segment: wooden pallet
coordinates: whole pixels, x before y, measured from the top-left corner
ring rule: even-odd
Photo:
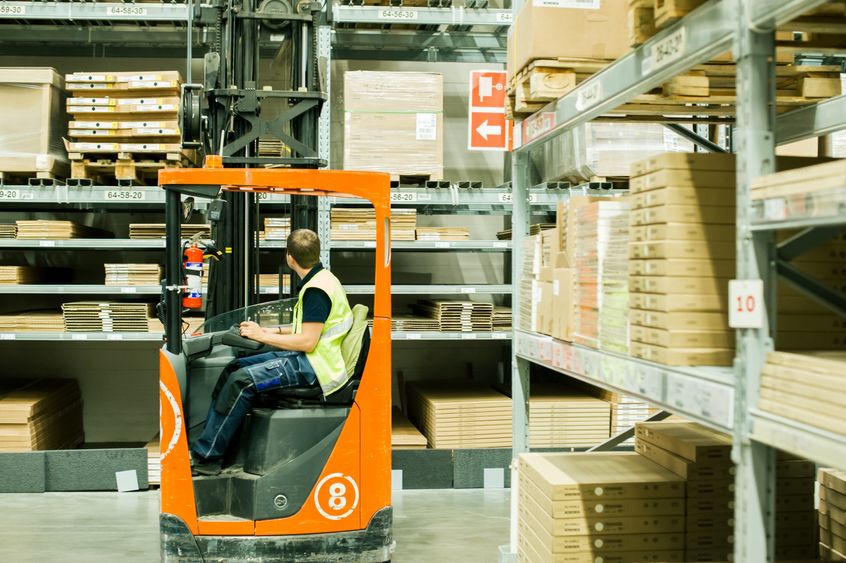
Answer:
[[[611,63],[613,61],[598,59],[573,59],[560,58],[556,59],[539,59],[531,62],[512,77],[507,92],[509,101],[505,112],[511,111],[516,114],[532,113],[540,109],[549,102],[555,100],[572,90],[580,83]]]
[[[71,153],[71,173],[69,181],[73,183],[90,185],[95,183],[105,185],[115,182],[119,185],[157,185],[158,170],[166,168],[177,168],[191,166],[193,162],[186,153],[141,154],[121,153],[114,155],[103,155],[99,154],[87,155],[76,153]]]

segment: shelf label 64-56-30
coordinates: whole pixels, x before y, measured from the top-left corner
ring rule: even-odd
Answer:
[[[418,12],[414,10],[391,8],[387,8],[379,11],[378,16],[379,19],[388,20],[409,21],[418,19]]]

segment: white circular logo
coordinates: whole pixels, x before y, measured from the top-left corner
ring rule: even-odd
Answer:
[[[341,520],[351,515],[357,507],[359,500],[359,490],[355,480],[351,477],[342,473],[334,473],[326,476],[318,483],[314,493],[314,500],[317,510],[326,518],[332,520]]]

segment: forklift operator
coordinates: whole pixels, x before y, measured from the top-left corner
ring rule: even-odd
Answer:
[[[236,359],[226,366],[212,393],[212,402],[201,437],[192,446],[193,474],[214,475],[220,472],[222,459],[231,441],[244,419],[258,393],[277,389],[321,386],[324,397],[343,387],[349,378],[340,346],[353,324],[353,316],[344,290],[339,280],[319,263],[320,242],[316,233],[306,228],[292,231],[287,240],[287,263],[302,281],[302,288],[293,312],[293,324],[285,327],[263,328],[251,320],[240,324],[240,335],[280,350]]]

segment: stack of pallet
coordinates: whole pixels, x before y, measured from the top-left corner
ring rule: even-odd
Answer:
[[[0,223],[0,239],[12,239],[16,238],[17,233],[17,229],[16,224],[12,223]]]
[[[159,72],[75,73],[65,76],[66,89],[74,95],[67,99],[67,110],[70,115],[68,152],[72,165],[71,178],[105,181],[113,179],[156,184],[157,171],[166,167],[177,167],[190,162],[180,145],[180,131],[178,119],[181,78],[177,71]]]
[[[667,562],[684,561],[684,488],[682,480],[671,472],[635,453],[616,453],[522,454],[519,459],[519,532],[518,557],[521,562],[539,563],[553,561],[658,561]]]
[[[264,236],[265,240],[286,240],[290,233],[291,226],[290,217],[266,217],[264,221]]]
[[[602,337],[599,324],[604,324],[606,330],[605,347],[610,350],[625,351],[627,296],[623,282],[623,273],[620,269],[625,262],[626,221],[628,205],[626,201],[601,199],[578,208],[576,215],[577,219],[575,250],[575,259],[577,286],[576,291],[577,305],[574,341],[593,348],[599,348]],[[607,312],[604,301],[607,294],[609,300]]]
[[[532,448],[565,448],[592,447],[606,440],[609,436],[610,404],[597,398],[575,390],[538,386],[532,386],[529,404],[530,435],[530,444]]]
[[[470,239],[469,229],[461,227],[416,227],[416,239],[423,241],[461,241]]]
[[[819,555],[822,560],[839,561],[846,561],[846,472],[831,469],[820,469],[818,476],[819,486]]]
[[[392,410],[392,438],[391,443],[392,449],[425,449],[427,446],[427,439],[403,414],[399,408],[394,407]]]
[[[53,220],[20,220],[16,222],[17,233],[16,238],[29,240],[48,239],[93,238],[108,238],[113,235],[109,232],[98,229],[77,224],[71,221]]]
[[[512,420],[512,406],[510,398],[492,389],[478,386],[434,383],[414,383],[407,386],[407,401],[409,418],[426,437],[431,448],[490,448],[511,446]]]
[[[26,451],[72,449],[83,442],[82,407],[82,400],[78,384],[74,379],[8,379],[0,381],[0,451]]]
[[[846,433],[846,394],[842,388],[842,376],[846,367],[846,354],[842,352],[823,352],[798,354],[782,352],[771,352],[762,373],[759,408],[763,411],[816,427],[826,431],[842,434]]]
[[[376,217],[375,210],[369,209],[339,208],[333,208],[330,213],[331,240],[342,241],[372,241],[376,239]],[[416,209],[391,209],[391,241],[415,241],[416,220]]]
[[[105,285],[110,286],[155,286],[160,284],[163,276],[163,268],[157,264],[104,264],[105,276]]]
[[[148,482],[150,486],[161,484],[161,459],[160,438],[158,434],[148,442],[145,447],[147,451],[148,465]]]
[[[466,301],[440,300],[421,300],[414,307],[414,311],[419,315],[438,320],[440,332],[478,332],[482,331],[491,332],[493,328],[493,305],[489,303]]]
[[[147,332],[149,328],[148,319],[152,317],[153,310],[152,305],[145,303],[137,303],[115,302],[111,303],[91,302],[73,302],[62,304],[62,308],[66,332]]]
[[[131,223],[129,226],[129,239],[159,239],[166,237],[166,225],[162,223]],[[189,239],[199,235],[199,236],[207,238],[211,236],[211,224],[181,224],[181,235],[183,239]]]
[[[636,424],[636,452],[671,471],[685,480],[687,500],[686,527],[686,561],[731,561],[734,530],[734,481],[735,467],[731,459],[732,440],[729,436],[690,422],[653,422]],[[799,559],[812,558],[816,546],[814,542],[815,514],[813,510],[814,464],[779,453],[776,468],[776,555],[781,559]]]
[[[633,166],[630,186],[632,207],[630,218],[630,293],[631,355],[669,365],[731,365],[734,355],[734,332],[728,327],[727,312],[728,281],[735,269],[735,224],[734,159],[733,155],[668,153],[647,159]]]

